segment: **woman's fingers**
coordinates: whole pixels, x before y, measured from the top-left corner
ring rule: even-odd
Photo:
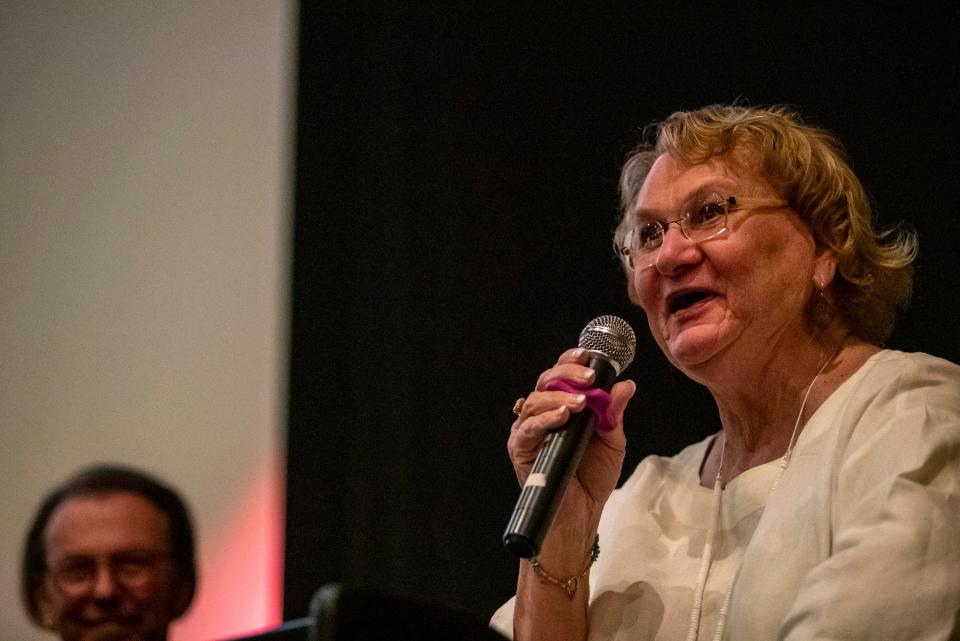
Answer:
[[[588,388],[594,384],[596,372],[585,365],[588,357],[586,350],[581,348],[566,350],[560,357],[555,366],[543,372],[538,379],[536,386],[536,390],[543,390],[550,381],[561,379],[569,380]]]
[[[582,411],[585,404],[585,395],[560,392],[537,392],[532,394],[524,404],[523,410],[512,426],[508,447],[516,463],[522,463],[528,458],[532,460],[543,441],[548,430],[563,426],[569,418],[571,413]],[[520,461],[515,455],[520,455]]]
[[[569,420],[571,414],[583,411],[586,405],[586,395],[575,391],[546,390],[551,383],[560,380],[572,382],[575,387],[582,386],[585,390],[594,384],[596,373],[585,365],[589,357],[587,351],[581,348],[566,350],[557,360],[557,364],[540,375],[535,390],[524,400],[519,414],[513,424],[508,442],[508,451],[515,468],[519,482],[523,483],[549,430],[561,427]],[[605,446],[621,453],[625,448],[625,437],[622,426],[623,412],[637,388],[631,380],[617,382],[610,391],[610,403],[608,414],[614,429],[596,433]]]
[[[518,479],[523,482],[549,430],[561,427],[568,421],[571,413],[583,411],[586,399],[584,395],[557,391],[549,392],[533,392],[524,403],[520,415],[513,424],[508,442],[508,452],[516,470]]]
[[[534,391],[524,401],[519,415],[513,425],[514,429],[518,428],[527,418],[546,413],[565,407],[573,411],[578,411],[583,408],[586,397],[582,394],[575,394],[562,391]]]

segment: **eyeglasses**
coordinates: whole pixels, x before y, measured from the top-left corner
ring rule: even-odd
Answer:
[[[677,224],[684,236],[691,241],[698,243],[714,238],[727,230],[727,216],[737,211],[788,206],[787,202],[781,199],[738,197],[733,196],[725,197],[715,193],[695,198],[683,205],[680,210],[681,215],[676,219],[663,222],[652,220],[641,221],[627,233],[626,242],[619,250],[629,270],[643,269],[653,266],[657,259],[667,228],[672,224]]]
[[[132,550],[113,554],[107,557],[108,570],[113,580],[129,589],[138,589],[148,584],[156,575],[156,571],[159,565],[170,558],[168,553],[143,550]],[[48,569],[54,583],[64,595],[75,597],[83,596],[89,593],[95,585],[100,563],[97,559],[87,556],[72,556]]]

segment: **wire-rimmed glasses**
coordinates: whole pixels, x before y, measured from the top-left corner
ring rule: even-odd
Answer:
[[[704,196],[699,196],[684,204],[678,218],[662,222],[655,220],[644,219],[638,220],[626,236],[624,245],[620,249],[621,255],[630,271],[652,267],[656,261],[667,229],[671,224],[677,224],[684,236],[695,243],[703,242],[719,235],[727,230],[727,216],[737,211],[774,207],[783,207],[789,204],[783,199],[725,196],[715,193]]]
[[[170,558],[169,552],[142,550],[130,550],[111,554],[104,559],[113,581],[129,589],[138,589],[146,585],[155,578],[158,566]],[[75,598],[89,594],[96,582],[99,571],[100,562],[92,556],[78,556],[69,557],[49,567],[48,571],[54,584],[64,595]]]

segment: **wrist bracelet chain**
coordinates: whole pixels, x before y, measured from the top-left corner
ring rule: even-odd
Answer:
[[[553,576],[544,569],[537,557],[533,557],[528,560],[534,573],[551,583],[560,587],[565,590],[570,600],[573,600],[581,582],[588,574],[590,569],[599,556],[599,535],[597,535],[591,549],[590,557],[584,568],[580,574],[564,580],[559,579]]]

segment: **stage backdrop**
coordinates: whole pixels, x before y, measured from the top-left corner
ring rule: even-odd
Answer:
[[[17,591],[23,536],[41,495],[80,466],[100,460],[139,465],[175,484],[192,507],[197,527],[201,586],[192,610],[173,632],[172,641],[208,641],[276,623],[281,619],[283,444],[286,397],[289,218],[295,7],[289,0],[30,1],[0,3],[0,471],[0,640],[53,639],[26,622]]]
[[[305,4],[301,16],[285,604],[286,616],[303,615],[312,590],[331,580],[361,583],[461,606],[485,617],[514,590],[516,564],[499,542],[518,490],[504,450],[513,403],[595,315],[620,313],[636,327],[641,345],[629,374],[640,386],[628,418],[628,471],[648,452],[668,453],[719,428],[707,394],[669,368],[649,339],[642,314],[630,307],[609,239],[616,220],[616,183],[620,164],[645,125],[674,111],[715,102],[790,103],[843,138],[885,224],[909,219],[920,231],[921,249],[915,304],[888,345],[959,359],[956,248],[960,238],[957,138],[957,10],[924,13],[914,5],[891,14],[840,7],[826,12],[760,3],[706,10],[701,3],[632,3],[624,13],[582,12],[447,4]]]

